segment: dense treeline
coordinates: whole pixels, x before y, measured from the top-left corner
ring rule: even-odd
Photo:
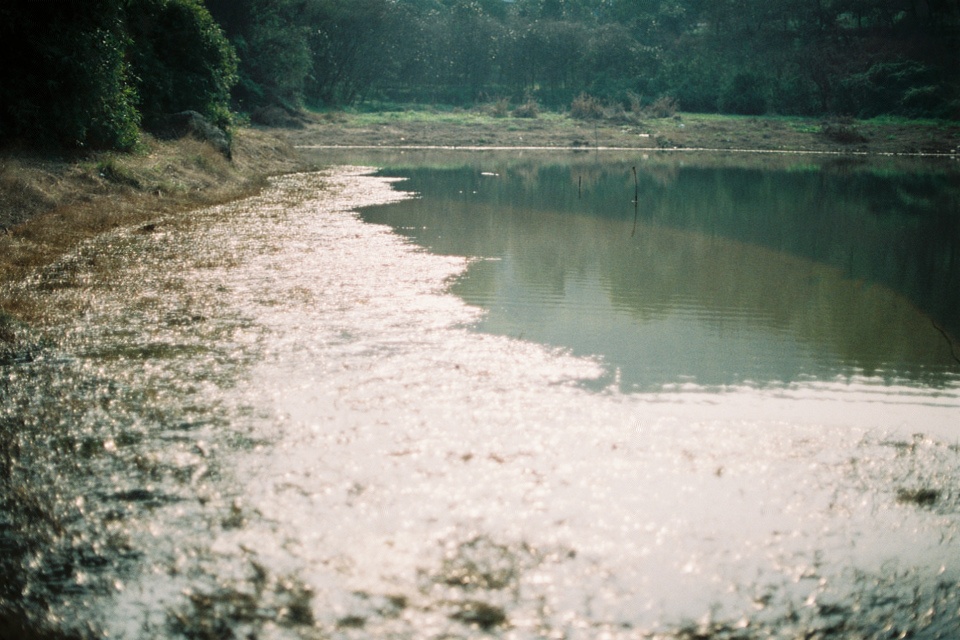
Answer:
[[[165,114],[192,108],[225,126],[231,109],[254,114],[268,107],[337,106],[369,99],[461,105],[490,101],[534,102],[564,108],[583,93],[611,105],[637,106],[664,99],[684,110],[746,114],[852,115],[960,118],[960,0],[205,0],[8,0],[0,5],[0,54],[7,63],[0,89],[0,139],[25,138],[79,146],[128,148],[136,139],[138,125],[157,126]]]
[[[138,140],[140,126],[158,127],[167,114],[188,110],[196,110],[222,127],[229,122],[230,91],[235,82],[237,62],[235,52],[200,0],[6,0],[0,4],[0,60],[4,61],[0,95],[0,140],[23,140],[32,145],[53,145],[66,147],[130,149]]]
[[[568,106],[580,93],[626,105],[669,98],[683,110],[748,114],[844,114],[865,117],[887,114],[915,117],[960,118],[960,0],[208,0],[207,4],[240,52],[241,86],[236,96],[247,109],[271,101],[290,106],[330,106],[371,98],[405,102],[464,104],[497,99],[534,100],[553,107]]]
[[[514,0],[330,0],[301,4],[320,8],[318,44],[307,44],[313,56],[313,74],[303,93],[307,101],[320,104],[368,97],[463,104],[493,98],[534,96],[541,104],[567,106],[581,91],[607,101],[654,100],[663,96],[675,99],[682,110],[750,114],[768,113],[801,114],[839,113],[866,117],[885,113],[916,117],[960,117],[960,2],[956,0]]]

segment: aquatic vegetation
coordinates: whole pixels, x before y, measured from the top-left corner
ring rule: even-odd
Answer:
[[[246,584],[221,584],[213,591],[189,591],[186,595],[188,604],[168,613],[168,629],[176,636],[194,639],[246,637],[249,633],[271,622],[286,628],[313,627],[314,619],[311,603],[313,595],[312,590],[295,577],[271,577],[262,566],[252,564],[255,576]],[[256,586],[252,593],[245,589],[248,583]]]
[[[479,589],[504,589],[517,584],[519,567],[518,552],[504,545],[499,545],[486,537],[478,537],[458,545],[453,553],[445,557],[438,573],[433,579],[446,585],[459,587],[467,591]]]
[[[897,489],[897,499],[899,502],[912,503],[922,506],[931,506],[936,503],[940,495],[940,491],[935,489],[927,489]]]
[[[472,600],[454,602],[456,611],[450,615],[450,618],[464,623],[468,625],[474,625],[485,631],[489,631],[496,627],[507,624],[507,616],[502,608],[482,601]]]

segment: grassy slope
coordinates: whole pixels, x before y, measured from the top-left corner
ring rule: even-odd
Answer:
[[[252,129],[241,129],[235,136],[232,163],[208,145],[190,138],[165,143],[146,137],[138,152],[127,154],[103,153],[75,160],[11,151],[0,153],[0,342],[11,340],[10,317],[29,320],[32,312],[7,285],[23,278],[40,266],[51,263],[85,239],[117,227],[151,223],[162,215],[243,197],[262,188],[267,176],[302,169],[296,150],[275,134]]]

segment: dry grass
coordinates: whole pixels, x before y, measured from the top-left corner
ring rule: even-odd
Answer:
[[[582,93],[572,101],[570,108],[570,116],[577,119],[600,119],[605,117],[605,112],[602,103],[596,98],[584,93]]]
[[[271,133],[253,129],[240,130],[234,137],[233,162],[227,160],[207,144],[190,138],[165,143],[145,136],[139,151],[128,154],[101,153],[75,160],[26,154],[13,151],[0,152],[0,318],[5,316],[29,321],[36,310],[4,285],[21,279],[43,266],[49,265],[89,237],[120,227],[147,223],[158,216],[222,202],[254,194],[264,186],[268,176],[305,168],[291,145]]]

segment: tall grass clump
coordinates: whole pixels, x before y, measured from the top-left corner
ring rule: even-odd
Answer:
[[[509,116],[509,99],[505,98],[501,98],[493,103],[490,108],[490,115],[496,118],[503,118]]]
[[[523,104],[517,106],[512,112],[512,116],[516,118],[537,118],[540,114],[540,106],[532,95],[528,95]]]
[[[572,102],[570,108],[570,116],[577,119],[599,119],[604,117],[604,110],[600,101],[596,98],[585,93],[580,93]]]
[[[669,96],[661,96],[645,108],[645,112],[647,116],[655,118],[667,118],[675,116],[679,109],[678,101],[674,98]]]

